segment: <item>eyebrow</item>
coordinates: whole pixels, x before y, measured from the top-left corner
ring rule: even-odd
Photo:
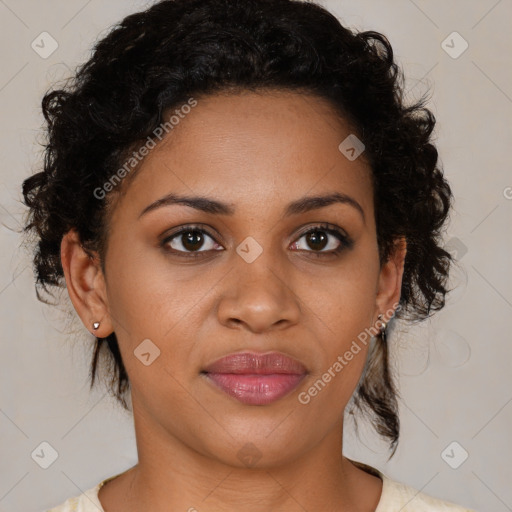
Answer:
[[[138,218],[153,210],[166,206],[178,204],[187,206],[210,214],[225,215],[234,215],[235,209],[232,205],[208,198],[196,196],[182,196],[171,193],[155,201],[143,209]],[[321,196],[307,196],[299,199],[289,204],[285,210],[284,217],[287,217],[304,213],[338,203],[350,205],[359,212],[365,222],[365,216],[364,211],[360,204],[353,198],[340,192]]]

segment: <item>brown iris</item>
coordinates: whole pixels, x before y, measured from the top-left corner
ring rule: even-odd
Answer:
[[[324,232],[320,231],[312,231],[306,235],[306,239],[309,246],[310,247],[315,250],[320,250],[324,249],[328,242],[328,236]]]
[[[195,230],[193,231],[189,231],[182,234],[182,243],[186,250],[193,251],[197,250],[203,245],[204,241],[204,235],[199,231]]]

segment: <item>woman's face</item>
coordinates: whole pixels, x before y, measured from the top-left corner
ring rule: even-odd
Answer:
[[[329,434],[340,437],[344,410],[358,382],[365,363],[368,347],[362,342],[356,354],[353,343],[364,330],[376,325],[378,314],[387,312],[398,299],[402,269],[398,260],[379,266],[370,169],[363,156],[350,160],[338,147],[352,132],[321,99],[290,92],[199,97],[198,102],[161,143],[147,155],[112,212],[104,279],[96,291],[104,299],[104,311],[78,309],[88,328],[93,320],[102,320],[98,335],[103,337],[115,331],[132,387],[132,398],[139,443],[188,446],[203,455],[240,467],[252,453],[262,466],[287,462],[307,452]],[[221,357],[242,352],[258,353],[279,352],[303,364],[303,376],[231,376],[225,380],[232,393],[223,391],[204,370]],[[154,203],[169,195],[189,201]],[[255,393],[253,383],[258,383],[269,393]]]

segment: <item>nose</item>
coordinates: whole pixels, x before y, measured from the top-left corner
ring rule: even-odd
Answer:
[[[270,259],[262,256],[250,264],[242,260],[237,261],[234,271],[230,272],[224,284],[225,288],[218,306],[217,313],[220,323],[231,328],[244,328],[254,333],[263,333],[270,330],[281,329],[297,324],[300,318],[301,312],[299,299],[293,291],[290,280],[282,270],[272,268]]]

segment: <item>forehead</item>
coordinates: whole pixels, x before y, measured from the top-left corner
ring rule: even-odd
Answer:
[[[290,200],[294,196],[335,190],[356,195],[360,203],[368,203],[368,196],[372,196],[371,185],[371,171],[363,155],[353,160],[348,159],[340,149],[340,144],[355,135],[349,124],[338,115],[330,103],[313,95],[286,91],[268,91],[264,92],[243,92],[235,94],[219,94],[196,98],[197,104],[185,114],[177,107],[166,113],[167,120],[173,115],[174,127],[145,157],[128,187],[127,194],[131,196],[130,204],[139,207],[171,191],[200,194],[214,194],[217,198],[233,202],[246,200],[278,202]]]

